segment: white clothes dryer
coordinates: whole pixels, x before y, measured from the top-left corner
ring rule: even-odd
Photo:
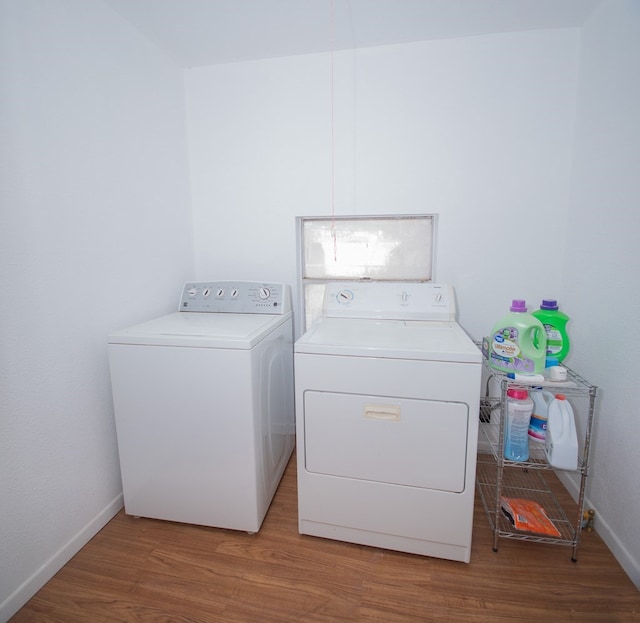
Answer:
[[[247,282],[197,282],[184,285],[179,311],[114,333],[109,336],[108,350],[125,509],[131,515],[254,532],[259,530],[293,449],[295,437],[293,365],[293,331],[289,288],[282,284]]]
[[[427,283],[356,282],[328,284],[325,292],[323,316],[294,345],[298,478],[299,533],[466,562],[470,562],[481,376],[481,352],[455,320],[454,292],[450,286]]]

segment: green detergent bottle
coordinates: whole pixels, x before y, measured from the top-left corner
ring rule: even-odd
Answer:
[[[510,308],[510,312],[495,325],[491,333],[488,356],[489,363],[493,368],[507,373],[540,374],[545,369],[546,347],[546,334],[543,324],[531,314],[527,313],[526,301],[518,299],[514,299]]]
[[[560,311],[556,300],[548,299],[543,299],[539,310],[535,311],[531,314],[535,317],[543,324],[547,338],[546,353],[546,357],[555,357],[558,361],[562,361],[568,354],[570,346],[570,340],[566,328],[569,318],[566,314]]]

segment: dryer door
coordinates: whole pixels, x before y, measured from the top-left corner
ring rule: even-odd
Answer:
[[[377,396],[310,391],[306,391],[304,399],[305,460],[307,472],[459,493],[465,490],[465,478],[469,413],[468,405],[458,402],[381,397]]]

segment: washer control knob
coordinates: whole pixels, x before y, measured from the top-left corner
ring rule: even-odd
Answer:
[[[195,297],[197,293],[197,289],[192,287],[193,288],[189,288],[188,292],[188,296],[191,297]]]
[[[270,288],[262,287],[259,290],[258,295],[261,300],[265,300],[269,298],[271,293],[269,289]]]
[[[210,296],[211,292],[210,288],[205,288],[203,291],[203,296],[204,298],[208,298]]]
[[[239,294],[239,289],[237,288],[233,288],[231,292],[231,298],[234,299],[238,298]]]
[[[223,298],[225,294],[225,290],[223,288],[219,288],[216,293],[216,297],[219,298]]]

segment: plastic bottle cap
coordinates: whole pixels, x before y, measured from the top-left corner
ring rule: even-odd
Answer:
[[[527,312],[526,301],[521,299],[513,299],[512,302],[510,309],[511,312]]]
[[[559,309],[557,302],[557,300],[549,299],[543,299],[540,308],[542,310],[551,310],[555,311]]]
[[[556,399],[561,400],[566,400],[566,396],[563,394],[556,394],[555,397]]]
[[[528,391],[523,389],[511,388],[507,390],[507,395],[512,398],[520,400],[526,400],[528,397]]]

